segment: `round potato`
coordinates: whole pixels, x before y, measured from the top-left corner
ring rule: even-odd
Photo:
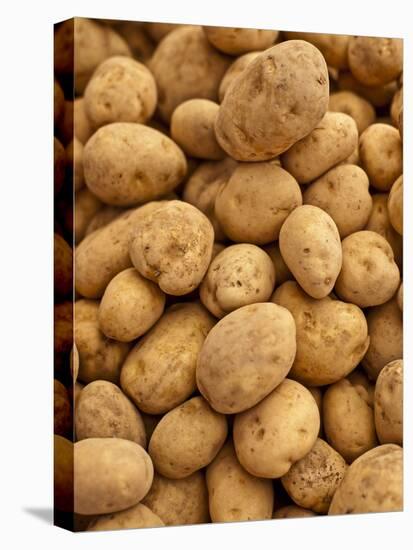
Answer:
[[[253,407],[235,416],[233,431],[234,445],[239,462],[251,475],[267,478],[279,478],[286,474],[294,463],[304,457],[312,448],[316,441],[320,425],[320,417],[317,405],[311,394],[304,386],[293,380],[285,379],[275,390]]]
[[[66,241],[59,235],[55,232],[54,237],[54,290],[57,296],[62,297],[67,296],[72,291],[73,279],[73,258],[72,249]]]
[[[268,301],[274,289],[276,276],[274,266],[269,256],[257,246],[248,244],[237,244],[225,248],[222,252],[217,255],[211,263],[200,287],[200,297],[202,302],[212,314],[219,318],[245,305]]]
[[[351,72],[340,71],[337,80],[338,89],[351,91],[364,98],[376,107],[383,107],[388,105],[391,101],[398,87],[397,81],[395,80],[387,84],[378,86],[366,86],[355,79]]]
[[[327,67],[324,59],[319,50],[307,42],[294,40],[280,43],[263,52],[247,65],[245,69],[230,85],[221,104],[215,126],[217,139],[223,149],[234,159],[244,161],[257,161],[268,160],[285,151],[309,133],[320,121],[326,112],[328,104],[329,83]]]
[[[380,444],[391,443],[403,445],[403,360],[400,359],[389,363],[380,371],[376,383],[374,401],[374,410],[376,431]]]
[[[352,36],[349,42],[348,49],[348,61],[351,72],[358,81],[367,86],[378,86],[386,84],[397,78],[400,74],[403,68],[403,40],[395,38],[385,38],[361,36]]]
[[[272,303],[261,303],[244,306],[227,315],[213,327],[206,339],[199,355],[196,373],[198,389],[216,411],[227,414],[235,413],[246,410],[258,403],[281,383],[287,375],[293,363],[296,352],[295,323],[293,317],[287,309]]]
[[[283,32],[283,35],[289,40],[304,40],[312,44],[320,50],[325,59],[328,66],[338,69],[345,69],[348,65],[347,54],[350,37],[349,35],[318,33],[292,32]]]
[[[74,218],[74,233],[75,243],[79,243],[84,237],[89,223],[102,207],[102,203],[88,188],[84,188],[75,193]]]
[[[149,443],[149,452],[156,469],[160,474],[172,479],[182,479],[210,464],[221,448],[227,436],[227,422],[225,417],[212,409],[203,397],[197,396],[168,412],[161,420],[156,427]]]
[[[64,437],[71,436],[72,422],[72,409],[68,391],[64,385],[59,381],[55,379],[54,382],[54,434],[59,435]]]
[[[219,100],[221,104],[229,86],[236,77],[244,70],[247,65],[261,53],[260,51],[251,51],[237,58],[229,67],[225,73],[221,81],[219,88]]]
[[[380,193],[372,194],[373,205],[371,213],[365,229],[369,231],[374,231],[386,239],[393,251],[395,261],[400,269],[402,266],[402,248],[403,244],[401,236],[395,231],[390,221],[388,210],[388,194]]]
[[[278,31],[274,30],[251,29],[245,28],[222,27],[208,26],[204,26],[204,31],[207,38],[214,47],[224,53],[231,55],[240,55],[255,50],[265,50],[271,46],[276,40],[278,36]]]
[[[54,136],[54,190],[55,194],[58,194],[63,185],[65,174],[65,170],[66,158],[65,149],[60,141]]]
[[[273,519],[285,519],[294,518],[313,517],[317,515],[317,514],[310,510],[305,509],[301,507],[294,505],[289,505],[280,508],[275,511],[273,515]]]
[[[84,97],[79,97],[74,100],[73,108],[74,114],[74,137],[84,146],[93,133],[93,130],[90,122],[86,114],[85,108]]]
[[[360,135],[367,127],[375,122],[376,116],[375,110],[371,103],[365,99],[350,91],[342,90],[331,94],[329,102],[329,111],[345,113],[352,117],[356,124]]]
[[[390,221],[394,229],[396,230],[398,234],[403,235],[403,176],[400,176],[395,182],[392,186],[389,194],[387,206]]]
[[[132,529],[154,527],[160,527],[165,525],[161,518],[154,513],[148,508],[142,504],[138,503],[130,508],[107,515],[102,515],[92,520],[87,527],[86,531],[100,531],[126,529]]]
[[[73,443],[67,439],[59,435],[54,435],[54,506],[59,510],[73,513],[73,500],[74,492],[73,483],[74,475],[73,452]]]

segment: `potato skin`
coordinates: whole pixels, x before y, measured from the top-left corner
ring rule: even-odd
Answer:
[[[54,124],[58,124],[59,120],[63,114],[64,108],[64,96],[63,91],[58,81],[54,78]]]
[[[144,448],[146,447],[146,435],[144,425],[139,412],[129,400],[115,384],[102,380],[97,380],[85,386],[82,390],[76,406],[75,424],[77,440],[89,438],[107,438],[111,437],[125,439],[135,442]]]
[[[356,124],[359,134],[360,134],[369,126],[375,122],[376,116],[375,110],[371,103],[362,97],[350,91],[342,90],[331,94],[329,102],[329,111],[344,113],[352,117]]]
[[[219,102],[222,103],[224,97],[229,86],[236,77],[244,70],[247,65],[261,53],[260,51],[251,51],[235,59],[235,61],[229,66],[222,79],[219,88]]]
[[[203,29],[206,36],[210,43],[216,48],[224,53],[231,55],[240,55],[255,50],[264,50],[270,47],[276,40],[278,36],[278,31],[272,30],[253,29],[209,26],[204,26]]]
[[[70,352],[73,342],[73,303],[70,301],[65,301],[54,306],[54,350],[55,354],[58,354]]]
[[[120,381],[123,390],[142,411],[152,414],[159,414],[164,413],[183,403],[196,389],[195,375],[197,358],[207,334],[214,325],[214,319],[200,303],[193,303],[177,304],[169,308],[154,327],[135,345],[123,364]]]
[[[65,174],[65,166],[66,160],[65,149],[60,141],[54,136],[53,144],[54,142],[54,193],[58,194],[63,185]]]
[[[88,224],[103,206],[101,201],[87,188],[82,188],[76,192],[75,196],[74,215],[74,236],[76,245],[84,238]]]
[[[59,435],[54,435],[54,506],[59,510],[66,512],[73,512],[73,497],[74,493],[73,482],[74,477],[73,442]]]
[[[385,38],[361,36],[354,36],[350,38],[348,49],[348,61],[351,72],[358,81],[367,86],[378,86],[386,84],[397,78],[400,74],[403,68],[403,40],[395,38]]]
[[[311,449],[316,441],[320,425],[320,417],[317,405],[312,395],[304,386],[292,380],[286,379],[255,406],[235,416],[233,430],[234,445],[239,462],[250,474],[260,477],[269,478],[279,478],[286,474],[294,462],[304,457]]]
[[[375,423],[377,435],[381,444],[390,443],[403,445],[403,359],[389,362],[380,372],[377,379],[375,388],[374,405]]]
[[[85,232],[85,236],[87,236],[94,231],[103,227],[107,225],[120,215],[126,212],[126,208],[103,205],[101,209],[92,217],[88,224]]]
[[[401,284],[397,293],[397,298],[396,296],[398,306],[401,312],[403,312],[403,282],[401,282]]]
[[[156,469],[160,474],[172,479],[181,479],[186,477],[206,466],[213,460],[225,441],[227,434],[227,422],[225,416],[218,413],[212,409],[204,398],[199,396],[191,399],[167,413],[156,426],[149,443],[149,452]]]
[[[403,507],[403,449],[396,445],[388,444],[372,449],[361,456],[349,467],[341,484],[334,496],[329,509],[329,515],[376,512],[402,511]]]
[[[106,514],[123,510],[137,504],[147,493],[151,485],[153,477],[153,466],[150,457],[141,446],[129,440],[114,438],[90,438],[74,443],[74,509],[76,513],[85,514]],[[129,481],[126,485],[125,480]]]
[[[289,376],[305,385],[324,385],[333,383],[341,379],[353,370],[364,356],[369,345],[368,329],[366,319],[361,309],[354,305],[327,297],[317,300],[306,295],[295,281],[287,281],[277,289],[270,300],[288,309],[294,317],[296,328],[297,352]]]
[[[283,33],[287,40],[304,40],[311,43],[320,50],[328,66],[338,69],[344,69],[348,67],[347,53],[350,36],[348,35],[340,35],[321,33],[291,32],[284,31]]]
[[[307,42],[301,41],[287,41],[274,46],[257,56],[230,85],[221,104],[215,126],[217,139],[223,149],[234,159],[244,161],[259,161],[271,159],[283,152],[310,132],[318,123],[325,114],[328,104],[329,83],[326,63],[319,50]]]
[[[342,266],[342,252],[339,232],[332,218],[325,212],[316,206],[308,205],[303,205],[292,211],[282,226],[279,237],[279,244],[282,257],[299,284],[311,297],[319,299],[327,296],[333,288]]]
[[[83,159],[83,144],[74,136],[73,138],[66,148],[66,165],[68,170],[71,174],[74,188],[75,191],[78,191],[84,187]]]
[[[85,108],[84,97],[79,97],[74,100],[73,106],[74,126],[74,136],[83,146],[91,136],[93,132],[93,130],[89,120],[86,114]]]
[[[387,206],[390,220],[391,224],[398,234],[403,235],[403,176],[400,176],[395,182],[392,186],[389,194]]]
[[[314,512],[295,505],[290,505],[279,508],[275,511],[273,515],[273,519],[285,519],[294,518],[313,517],[317,515]]]
[[[64,437],[71,436],[72,420],[72,409],[68,391],[64,385],[59,381],[55,379],[54,382],[54,434]]]
[[[62,297],[66,296],[72,291],[73,271],[73,258],[72,249],[68,243],[59,235],[55,232],[54,237],[54,291],[57,296]]]
[[[163,521],[154,513],[148,508],[142,504],[138,503],[130,508],[108,515],[102,515],[95,518],[88,526],[86,530],[89,531],[104,531],[109,530],[132,529],[154,527],[160,527],[165,525]]]
[[[269,245],[267,245],[263,248],[270,257],[273,263],[275,269],[276,277],[276,286],[279,286],[288,280],[293,279],[293,275],[287,266],[281,255],[278,241]]]
[[[216,324],[208,335],[199,354],[196,375],[198,389],[216,411],[227,414],[238,413],[255,405],[276,388],[286,377],[293,363],[296,351],[294,318],[286,308],[270,303],[261,303],[244,306],[229,314]]]

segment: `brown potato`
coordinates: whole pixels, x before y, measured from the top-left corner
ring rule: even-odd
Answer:
[[[350,91],[341,91],[335,92],[330,95],[329,106],[329,111],[345,113],[352,117],[356,123],[359,134],[361,134],[367,127],[375,122],[376,116],[375,110],[371,103],[365,99]]]
[[[219,102],[222,103],[227,90],[229,86],[236,77],[245,69],[247,65],[261,53],[260,51],[251,51],[237,58],[229,67],[225,73],[221,81],[219,88]]]
[[[83,97],[75,98],[73,106],[74,116],[74,135],[79,142],[84,145],[92,135],[93,131],[92,127],[88,118],[86,114],[84,98]]]
[[[403,311],[403,282],[402,282],[399,288],[397,295],[397,303],[400,310],[401,311]]]
[[[269,30],[227,27],[207,26],[203,27],[206,36],[210,43],[216,48],[224,53],[231,55],[239,55],[256,50],[265,50],[271,46],[276,40],[279,33],[275,30]]]
[[[65,167],[66,161],[65,150],[61,142],[54,136],[54,192],[56,196],[62,187],[64,181],[65,173]]]
[[[399,118],[401,110],[403,106],[403,87],[400,87],[395,93],[392,100],[390,107],[390,114],[392,123],[397,129],[399,126]]]
[[[65,386],[59,381],[55,379],[54,382],[54,434],[71,438],[72,420],[72,409],[69,394]]]
[[[75,243],[79,243],[84,237],[89,223],[102,207],[102,202],[87,188],[82,188],[75,194],[74,217],[74,233]]]
[[[73,478],[74,469],[73,458],[73,443],[67,439],[59,435],[54,435],[54,506],[59,510],[73,513],[73,499],[74,495]]]
[[[66,163],[68,170],[72,175],[73,186],[75,191],[79,191],[84,185],[83,160],[83,146],[81,142],[74,136],[73,140],[69,144],[66,148]]]
[[[288,280],[293,279],[293,276],[282,257],[279,247],[279,243],[276,242],[269,245],[267,245],[263,248],[270,257],[273,263],[275,269],[276,279],[276,286],[279,286]]]
[[[340,71],[337,81],[338,87],[341,90],[346,90],[351,91],[364,98],[376,107],[384,107],[390,103],[398,87],[396,79],[386,85],[374,86],[366,86],[355,79],[351,72]]]
[[[64,96],[63,91],[58,81],[55,78],[54,83],[54,124],[56,125],[60,119],[63,115],[64,107]]]
[[[126,211],[124,208],[105,205],[103,205],[101,209],[94,215],[88,224],[85,232],[85,236],[87,236],[94,231],[109,224],[109,223],[122,214]]]
[[[273,515],[273,519],[283,519],[296,518],[311,517],[318,516],[314,512],[295,505],[290,505],[279,508],[275,511]]]
[[[144,26],[141,22],[131,21],[117,21],[115,28],[118,33],[125,39],[131,51],[134,58],[141,62],[146,63],[150,58],[155,48],[155,44],[145,30]]]
[[[391,188],[388,199],[387,207],[388,209],[389,219],[394,229],[396,230],[398,234],[403,235],[403,176],[400,176],[394,183]]]
[[[58,125],[57,129],[57,134],[58,138],[64,147],[68,145],[73,138],[74,118],[74,102],[71,100],[65,100],[64,105],[64,109],[63,114],[60,119]]]
[[[358,81],[367,86],[378,86],[386,84],[397,78],[400,74],[403,68],[403,40],[395,38],[385,38],[362,36],[354,36],[350,38],[348,49],[348,61],[350,69],[352,73]]]
[[[66,241],[59,235],[55,232],[54,237],[54,290],[57,296],[61,297],[65,297],[72,291],[73,279],[73,260],[72,249]]]
[[[381,444],[390,443],[403,445],[403,359],[389,362],[379,373],[376,383],[374,401],[374,406],[375,424],[378,438]]]
[[[144,23],[144,27],[147,32],[152,39],[157,43],[158,43],[168,34],[172,31],[178,28],[185,27],[185,25],[168,23],[163,23],[147,22],[149,23]]]
[[[87,527],[86,531],[100,531],[126,529],[132,529],[154,527],[160,527],[165,525],[161,518],[154,513],[148,508],[142,504],[138,503],[130,508],[107,515],[101,515],[92,520]]]
[[[73,303],[70,301],[66,301],[54,306],[54,350],[56,354],[70,352],[73,344]]]
[[[372,195],[373,205],[371,213],[365,229],[369,231],[375,231],[387,240],[393,251],[395,261],[400,269],[402,265],[402,246],[403,244],[401,236],[396,232],[391,224],[387,207],[388,199],[388,194],[380,193]]]
[[[321,33],[293,32],[285,31],[283,33],[287,40],[292,40],[296,39],[308,41],[320,50],[324,57],[328,66],[338,69],[345,69],[348,65],[347,54],[350,37],[351,36],[339,34],[340,35]]]

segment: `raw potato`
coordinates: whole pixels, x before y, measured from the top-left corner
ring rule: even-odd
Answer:
[[[397,445],[389,444],[379,446],[367,452],[361,456],[349,467],[341,484],[334,496],[329,511],[329,515],[376,512],[403,511],[403,450]]]
[[[127,529],[132,529],[165,526],[164,522],[154,513],[148,508],[142,504],[140,502],[134,506],[125,510],[108,515],[102,515],[93,520],[88,526],[86,530],[89,531],[99,531]]]
[[[380,444],[391,443],[403,445],[403,360],[399,359],[388,363],[380,372],[376,382],[374,410],[376,431]]]
[[[368,127],[360,137],[359,147],[361,166],[366,172],[373,187],[380,191],[389,191],[392,185],[395,181],[402,173],[403,168],[402,153],[402,145],[400,135],[398,130],[389,124],[375,123]]]
[[[343,90],[334,93],[330,95],[329,107],[329,111],[339,112],[347,114],[353,118],[356,123],[359,134],[360,134],[369,126],[375,122],[376,116],[375,110],[371,103],[365,99],[350,91]]]
[[[315,386],[334,383],[350,373],[359,363],[365,354],[369,344],[368,329],[366,319],[360,308],[353,304],[326,297],[322,299],[313,299],[303,292],[295,281],[289,281],[277,288],[271,300],[290,311],[295,321],[297,336],[297,352],[289,376],[306,385]]]
[[[221,450],[207,469],[206,476],[209,495],[209,508],[212,522],[252,521],[256,520],[271,519],[273,510],[274,494],[271,480],[257,478],[248,473],[240,464],[237,458],[232,442],[228,442]]]
[[[402,282],[399,288],[397,295],[397,303],[400,310],[401,311],[403,311],[403,282]]]
[[[266,244],[278,239],[281,227],[288,216],[295,208],[302,205],[302,196],[300,188],[297,182],[288,172],[273,161],[258,163],[243,163],[238,165],[226,183],[221,186],[215,201],[215,214],[225,234],[233,241],[243,243]]]
[[[102,203],[94,194],[90,192],[88,188],[82,188],[75,194],[74,217],[74,233],[75,243],[79,243],[84,237],[89,223],[102,207]]]
[[[221,81],[219,88],[219,102],[222,103],[227,90],[234,79],[245,69],[247,65],[261,53],[260,51],[252,51],[237,58],[229,67],[225,73]]]
[[[63,116],[61,118],[58,125],[57,131],[57,135],[63,146],[67,146],[73,138],[74,118],[74,102],[70,100],[65,100]]]
[[[75,136],[66,148],[66,163],[69,169],[72,174],[74,190],[79,191],[84,185],[83,160],[83,146],[81,142]],[[76,209],[75,212],[76,215]]]
[[[62,187],[64,182],[65,172],[66,157],[65,156],[65,150],[61,142],[54,136],[54,192],[56,196]]]
[[[265,50],[270,47],[276,40],[278,36],[278,31],[272,30],[224,27],[204,26],[204,32],[210,43],[216,48],[224,53],[231,55],[240,55],[255,50]]]
[[[157,283],[164,292],[177,296],[187,294],[198,287],[206,272],[211,259],[214,234],[212,225],[206,216],[196,208],[182,201],[173,200],[143,219],[130,246],[130,257],[134,266],[145,277]]]
[[[116,31],[125,39],[131,51],[134,58],[144,63],[148,61],[153,53],[155,45],[145,31],[142,23],[131,21],[118,21],[115,27]]]
[[[235,416],[233,431],[234,445],[238,459],[243,467],[251,474],[259,477],[270,478],[279,478],[286,474],[292,465],[306,455],[312,448],[316,441],[320,425],[320,417],[316,402],[309,391],[299,383],[286,378],[274,391],[256,405],[248,410]]]
[[[304,517],[313,517],[318,515],[311,511],[295,505],[289,505],[278,509],[274,512],[273,517],[275,519],[303,518]]]
[[[390,221],[394,229],[401,235],[403,235],[403,176],[400,176],[395,182],[392,186],[389,194],[387,207]]]
[[[85,386],[82,390],[76,406],[75,424],[77,440],[82,440],[88,438],[118,438],[130,440],[146,448],[146,435],[144,425],[139,412],[129,400],[115,384],[102,380],[97,380]]]
[[[276,286],[279,286],[288,280],[294,279],[292,274],[281,255],[278,242],[270,244],[264,247],[265,252],[269,255],[273,263],[275,269],[276,277]]]
[[[55,354],[58,354],[70,352],[73,344],[73,303],[70,301],[66,301],[54,306],[54,350]]]
[[[364,229],[371,214],[373,201],[369,191],[369,181],[366,173],[360,167],[350,164],[344,164],[333,168],[314,182],[304,191],[303,202],[320,208],[330,215],[337,226],[341,239],[357,231]]]
[[[116,218],[122,214],[126,211],[124,208],[104,205],[93,217],[88,224],[85,232],[85,236],[87,236],[94,231],[103,227],[107,225]]]
[[[72,421],[72,410],[68,391],[62,383],[55,379],[54,382],[54,434],[65,437],[71,435]]]
[[[172,31],[178,28],[186,26],[181,24],[161,23],[145,23],[144,25],[146,30],[151,38],[157,43],[158,43],[168,34]]]
[[[294,502],[298,505],[318,513],[323,514],[327,513],[333,496],[337,488],[340,484],[343,478],[347,468],[346,463],[342,456],[323,440],[318,438],[314,446],[308,454],[291,466],[290,470],[281,478],[282,484]]]
[[[257,56],[230,85],[221,104],[215,126],[217,139],[223,149],[234,159],[244,161],[255,161],[268,160],[282,153],[313,130],[325,114],[328,104],[329,84],[327,66],[319,50],[307,42],[301,41],[287,41],[274,46]]]
[[[162,315],[165,303],[165,295],[157,285],[141,276],[135,268],[128,268],[115,276],[106,288],[99,307],[99,328],[107,337],[122,342],[131,342],[146,333]]]
[[[91,137],[84,148],[83,159],[84,174],[86,183],[90,190],[105,203],[116,206],[131,206],[156,199],[173,190],[183,179],[187,170],[186,158],[180,148],[170,139],[155,129],[139,124],[127,122],[117,122],[102,127]],[[162,149],[162,155],[158,154]]]
[[[64,111],[64,96],[63,91],[60,85],[56,79],[54,81],[54,124],[56,125],[59,121],[62,116]]]
[[[227,247],[213,259],[200,286],[200,297],[202,302],[212,314],[219,318],[241,307],[249,304],[268,301],[274,289],[276,276],[274,266],[268,255],[257,246],[248,244],[238,244]]]
[[[325,212],[316,206],[304,205],[296,208],[288,217],[281,228],[279,239],[280,251],[285,262],[299,284],[311,297],[319,299],[326,297],[332,290],[342,267],[342,252],[339,232],[332,218]]]
[[[153,467],[151,459],[144,449],[136,443],[124,439],[112,438],[91,438],[74,443],[74,512],[82,514],[106,514],[120,511],[139,503],[148,492],[153,480]]]
[[[73,513],[73,493],[74,495],[73,480],[74,469],[73,460],[73,443],[67,439],[59,435],[54,435],[54,504],[57,509],[65,512],[69,512]]]
[[[365,86],[355,79],[351,72],[340,72],[338,76],[337,82],[339,90],[346,90],[351,91],[364,98],[376,107],[383,107],[388,105],[391,101],[398,87],[397,81],[395,80],[387,84],[379,86]]]
[[[209,523],[208,492],[203,471],[196,471],[191,475],[182,479],[169,479],[157,473],[155,475],[150,491],[145,497],[142,502],[161,518],[165,525],[188,525]]]
[[[129,122],[144,123],[151,118],[155,110],[157,102],[157,93],[156,84],[153,76],[147,67],[141,63],[129,57],[114,56],[102,62],[94,72],[84,92],[84,104],[87,117],[95,129],[107,124],[115,122]]]
[[[193,303],[175,304],[169,308],[158,322],[134,347],[123,364],[121,375],[121,385],[123,390],[143,412],[153,414],[159,414],[167,412],[182,403],[191,396],[196,389],[195,375],[197,358],[207,334],[214,325],[214,319],[198,302]]]
[[[348,61],[351,72],[357,80],[366,86],[378,86],[387,84],[399,76],[403,68],[403,40],[395,38],[386,38],[359,36],[355,36],[350,38],[348,49]]]
[[[338,69],[345,69],[348,65],[347,54],[350,37],[349,35],[339,35],[320,33],[292,32],[283,32],[284,36],[289,40],[299,39],[307,41],[311,43],[320,50],[324,57],[328,66]]]
[[[403,87],[401,87],[394,94],[390,108],[390,114],[392,123],[397,129],[399,126],[399,118],[403,105]]]
[[[391,224],[388,211],[388,194],[380,193],[372,195],[373,203],[373,207],[369,219],[365,228],[367,230],[376,232],[387,240],[393,251],[395,261],[400,269],[402,265],[402,246],[403,244],[401,236],[396,232]]]
[[[72,249],[66,241],[59,235],[55,232],[54,237],[54,289],[56,294],[61,297],[67,296],[72,291],[73,277],[73,260]]]
[[[294,144],[281,157],[282,166],[301,184],[313,181],[335,165],[344,160],[356,149],[358,141],[358,130],[354,119],[345,113],[327,112],[309,134]]]
[[[261,303],[244,306],[229,314],[214,326],[208,335],[199,355],[196,375],[198,389],[216,411],[227,414],[237,413],[253,407],[277,387],[286,377],[293,363],[296,351],[295,330],[294,319],[287,309],[271,303]]]
[[[211,408],[203,397],[194,397],[166,414],[157,425],[152,435],[149,445],[149,453],[156,469],[160,474],[172,479],[181,479],[186,477],[206,466],[214,459],[222,446],[227,436],[227,422],[225,416],[218,413]]]
[[[375,306],[385,303],[393,297],[399,287],[400,275],[390,244],[383,237],[372,231],[358,231],[345,238],[342,243],[343,258],[341,271],[336,281],[335,290],[338,296],[342,299],[357,305],[363,308]]]
[[[85,103],[83,97],[79,97],[74,100],[73,108],[74,114],[74,136],[80,143],[84,145],[88,140],[91,136],[93,132],[89,119],[87,117],[85,110]]]

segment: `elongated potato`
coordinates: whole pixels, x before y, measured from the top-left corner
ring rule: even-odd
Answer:
[[[100,531],[124,529],[132,529],[154,527],[160,527],[165,525],[161,518],[141,503],[139,503],[125,510],[107,515],[102,515],[94,519],[87,527],[87,531]]]
[[[403,360],[400,359],[387,364],[380,372],[376,382],[374,401],[375,424],[378,438],[381,444],[390,443],[403,445]]]

